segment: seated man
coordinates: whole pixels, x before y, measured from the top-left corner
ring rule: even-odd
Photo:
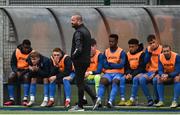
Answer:
[[[178,106],[177,101],[177,94],[175,94],[179,92],[177,85],[178,87],[179,85],[179,81],[178,77],[180,69],[180,57],[175,53],[171,51],[171,47],[168,45],[164,45],[162,50],[162,54],[159,55],[158,64],[159,64],[158,67],[158,73],[157,77],[158,81],[157,80],[158,84],[157,87],[159,98],[159,102],[154,106],[159,107],[164,106],[164,83],[175,82],[174,85],[175,85],[174,88],[175,89],[174,94],[175,92],[174,97],[174,99],[172,103],[171,107],[176,107]]]
[[[58,80],[63,79],[63,82],[65,94],[66,99],[65,100],[65,107],[70,107],[71,95],[71,88],[70,81],[72,81],[75,76],[75,73],[73,71],[73,66],[71,58],[67,55],[59,48],[54,48],[53,51],[51,58],[51,75],[49,79],[50,84],[49,87],[49,94],[50,98],[47,105],[49,107],[53,106],[54,102],[55,93],[56,85],[55,81]]]
[[[129,47],[129,51],[127,53],[127,60],[125,73],[124,80],[125,78],[127,82],[132,82],[131,96],[129,100],[125,103],[125,100],[121,100],[119,104],[117,104],[121,106],[126,105],[128,106],[135,105],[135,100],[137,95],[139,82],[139,75],[140,77],[141,73],[143,73],[145,69],[143,68],[145,68],[144,59],[143,44],[139,44],[139,41],[138,40],[133,38],[134,39],[130,39],[128,42]],[[124,89],[122,90],[125,90],[125,81],[124,84]]]
[[[36,87],[37,80],[38,78],[43,80],[44,86],[44,99],[41,105],[43,107],[47,105],[48,101],[48,94],[49,86],[48,79],[50,72],[50,59],[44,56],[43,56],[37,52],[35,51],[31,53],[28,58],[27,61],[29,65],[29,76],[31,77],[30,94],[30,100],[28,104],[26,105],[29,107],[30,107],[35,103]]]
[[[9,101],[4,103],[4,105],[8,106],[13,105],[15,104],[14,97],[14,84],[17,83],[17,79],[18,80],[23,82],[24,92],[24,96],[22,104],[23,105],[25,106],[27,103],[27,99],[29,95],[29,89],[30,79],[28,75],[28,66],[29,66],[27,62],[26,61],[27,58],[30,53],[32,52],[31,43],[30,41],[26,39],[27,40],[23,40],[22,44],[19,45],[13,53],[12,57],[11,58],[11,67],[13,72],[11,72],[8,78],[8,89],[9,97]]]
[[[107,105],[109,109],[110,108],[113,106],[112,103],[114,100],[118,90],[118,85],[120,80],[120,85],[122,85],[121,81],[121,77],[122,79],[124,75],[124,66],[126,62],[126,53],[121,48],[117,46],[118,42],[118,35],[114,34],[111,34],[109,37],[109,42],[110,48],[106,49],[104,55],[104,64],[103,66],[105,70],[104,71],[105,74],[101,77],[100,82],[98,93],[98,97],[95,106],[94,105],[93,110],[97,108],[101,103],[101,100],[104,94],[105,88],[105,86],[112,83],[112,87],[109,100]],[[124,95],[123,96],[122,98],[124,98]],[[124,92],[122,93],[124,94]]]
[[[103,55],[99,52],[101,51],[97,50],[96,40],[95,39],[91,39],[91,61],[90,65],[87,70],[85,74],[85,80],[90,81],[90,80],[94,80],[95,82],[95,88],[96,94],[97,94],[99,86],[99,82],[101,77],[101,75],[103,64]],[[84,95],[84,100],[86,100],[86,98]]]
[[[158,59],[159,53],[160,55],[162,51],[162,47],[158,42],[158,41],[154,35],[149,35],[147,38],[148,46],[145,51],[145,56],[144,61],[146,65],[146,73],[144,73],[141,77],[140,75],[139,82],[143,92],[146,97],[148,101],[148,106],[152,106],[154,104],[152,103],[157,103],[159,99],[159,97],[157,91],[157,78],[154,76],[157,74],[158,68]],[[153,85],[153,86],[155,98],[153,102],[152,100],[152,97],[149,90],[148,85],[148,83],[151,83],[152,81]]]

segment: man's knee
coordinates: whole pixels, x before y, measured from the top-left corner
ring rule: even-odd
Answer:
[[[8,78],[8,83],[10,84],[15,83],[16,79],[16,77],[17,77],[15,72],[11,72]]]
[[[107,78],[103,78],[103,76],[100,80],[100,83],[104,85],[108,85],[109,82]]]
[[[177,75],[174,79],[174,82],[180,82],[180,75],[178,77]]]
[[[114,80],[111,82],[118,84],[119,84],[120,80],[116,79],[112,79]]]

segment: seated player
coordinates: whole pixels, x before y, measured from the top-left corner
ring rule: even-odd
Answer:
[[[26,61],[27,58],[30,53],[32,52],[31,43],[29,40],[25,39],[26,40],[23,40],[22,44],[19,45],[13,53],[11,59],[11,65],[12,71],[9,76],[8,79],[8,89],[9,97],[9,101],[5,102],[4,105],[8,106],[13,105],[15,104],[14,97],[14,86],[16,82],[17,84],[17,80],[24,82],[23,83],[24,91],[24,95],[22,103],[22,105],[26,106],[28,97],[29,95],[29,89],[30,79],[28,75],[28,66],[29,66],[27,62]]]
[[[39,105],[43,107],[47,105],[48,101],[48,93],[49,87],[48,78],[50,74],[50,59],[42,55],[36,51],[32,52],[31,52],[29,56],[27,61],[29,65],[29,76],[31,77],[30,94],[30,100],[28,104],[26,105],[29,107],[33,106],[34,102],[35,104],[36,87],[37,79],[39,79],[43,80],[44,86],[44,99],[41,105]]]
[[[112,108],[113,107],[112,103],[114,100],[116,96],[118,89],[119,81],[121,86],[122,85],[121,80],[123,78],[124,74],[124,66],[126,62],[126,53],[121,48],[117,46],[118,42],[118,35],[114,34],[111,34],[109,37],[109,42],[110,48],[106,49],[104,55],[104,64],[103,66],[105,70],[104,71],[105,74],[101,77],[100,82],[98,93],[98,97],[95,106],[94,105],[93,110],[97,108],[101,103],[101,100],[104,94],[105,88],[107,85],[112,83],[112,87],[109,100],[107,106],[108,108]],[[122,98],[124,98],[123,96]]]
[[[156,104],[155,105],[156,107],[160,107],[164,106],[164,83],[170,84],[169,83],[174,81],[174,91],[175,89],[174,94],[175,92],[173,100],[171,107],[176,107],[178,106],[177,101],[177,94],[175,94],[179,92],[179,87],[176,86],[179,86],[179,79],[180,63],[180,58],[175,52],[171,51],[171,47],[168,45],[163,45],[162,54],[159,55],[158,66],[158,73],[157,77],[158,81],[157,80],[158,84],[157,87],[159,98],[159,102]]]
[[[59,48],[54,48],[52,53],[51,60],[51,75],[49,79],[50,84],[49,87],[49,94],[50,98],[48,103],[47,106],[49,107],[53,106],[53,105],[55,101],[54,101],[56,85],[56,80],[60,80],[59,81],[63,80],[64,89],[65,93],[65,99],[66,97],[64,105],[66,107],[70,107],[71,97],[71,87],[70,82],[74,79],[75,75],[75,73],[73,71],[73,66],[71,58],[66,54]]]
[[[117,104],[121,106],[125,105],[130,106],[135,105],[135,100],[137,95],[139,82],[139,76],[143,73],[145,69],[143,68],[145,68],[144,59],[143,44],[139,44],[139,41],[138,40],[133,38],[132,40],[131,38],[128,42],[129,47],[129,51],[127,53],[127,60],[125,73],[124,80],[125,78],[127,82],[132,82],[131,95],[130,99],[126,102],[124,101],[126,100],[121,100],[119,104]],[[125,81],[124,84],[124,89],[122,90],[125,90]]]

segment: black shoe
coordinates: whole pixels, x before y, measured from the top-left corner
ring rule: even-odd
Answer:
[[[150,101],[149,99],[147,106],[152,106],[154,103],[152,99]]]
[[[113,105],[112,104],[108,102],[107,104],[107,108],[113,108]]]
[[[155,99],[154,102],[154,104],[157,104],[159,101],[159,99]]]
[[[88,104],[87,100],[83,99],[82,103],[83,105],[87,105]]]

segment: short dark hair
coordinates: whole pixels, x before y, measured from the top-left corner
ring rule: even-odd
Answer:
[[[139,44],[139,40],[135,38],[133,38],[129,40],[128,43],[129,44],[134,44],[138,45]]]
[[[55,48],[54,47],[53,52],[61,52],[63,51],[59,48]]]
[[[114,39],[118,40],[118,35],[116,34],[110,34],[109,37],[112,38],[116,38]]]
[[[93,46],[97,44],[95,39],[93,38],[91,38],[91,46]]]
[[[156,39],[155,35],[151,34],[147,37],[147,42],[150,42]]]
[[[32,58],[36,58],[36,57],[40,58],[40,53],[36,51],[34,51],[30,53],[29,57]]]
[[[22,43],[24,45],[32,46],[31,45],[31,44],[30,40],[26,39],[24,39]]]
[[[166,44],[161,47],[163,48],[170,48],[171,50],[171,46]]]

